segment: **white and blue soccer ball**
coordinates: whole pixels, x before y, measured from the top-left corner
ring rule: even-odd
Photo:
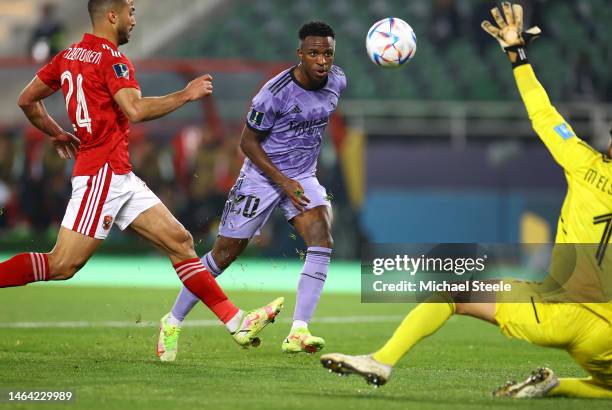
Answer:
[[[417,46],[417,38],[411,26],[403,20],[395,17],[389,17],[376,22],[368,31],[366,41],[366,47],[368,55],[372,61],[378,66],[390,68],[398,67],[409,61],[414,57]]]

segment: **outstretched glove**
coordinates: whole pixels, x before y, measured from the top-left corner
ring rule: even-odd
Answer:
[[[505,18],[501,16],[500,10],[496,7],[491,9],[491,13],[498,27],[496,27],[485,19],[480,25],[484,30],[498,41],[501,47],[508,56],[514,67],[528,63],[525,49],[530,42],[541,35],[540,27],[534,26],[523,32],[523,10],[521,5],[517,4],[512,5],[508,2],[502,2],[502,7]]]

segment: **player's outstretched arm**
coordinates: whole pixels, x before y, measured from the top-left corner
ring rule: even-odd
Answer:
[[[260,169],[277,185],[282,189],[290,199],[295,207],[301,212],[310,200],[304,195],[304,190],[299,182],[284,175],[274,164],[269,158],[261,146],[260,136],[254,131],[245,125],[241,138],[240,146],[246,156]]]
[[[42,100],[56,92],[37,77],[35,77],[25,88],[21,93],[18,100],[18,104],[30,122],[37,128],[47,135],[51,137],[52,142],[59,156],[63,159],[68,159],[75,158],[80,144],[79,139],[70,133],[65,131],[48,113]]]
[[[577,137],[570,126],[552,105],[544,88],[538,81],[532,68],[528,61],[526,49],[531,41],[541,35],[541,30],[535,26],[523,32],[523,8],[517,4],[512,5],[508,2],[502,2],[503,18],[498,8],[494,7],[491,12],[497,26],[487,21],[483,21],[481,25],[484,30],[497,40],[512,64],[516,83],[534,129],[550,151],[557,162],[566,169],[575,168],[597,155],[589,146]]]
[[[133,88],[123,88],[115,93],[114,99],[131,122],[140,122],[152,120],[167,115],[187,103],[201,99],[212,94],[213,90],[212,80],[212,76],[207,74],[193,80],[182,90],[165,96],[157,97],[142,97],[140,90]]]

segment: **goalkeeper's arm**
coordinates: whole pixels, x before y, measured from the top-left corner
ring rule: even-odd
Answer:
[[[582,141],[576,137],[571,127],[558,112],[551,103],[545,90],[536,77],[534,70],[527,60],[526,54],[523,49],[523,54],[519,57],[520,63],[513,62],[513,71],[517,86],[534,130],[550,151],[557,162],[563,167],[569,170],[579,166],[586,156],[591,156],[592,152],[590,148],[584,146]]]
[[[566,169],[570,170],[575,168],[597,155],[589,146],[577,137],[569,125],[552,105],[544,88],[538,81],[532,68],[528,61],[526,47],[530,41],[542,33],[536,26],[524,32],[522,31],[523,17],[521,5],[511,5],[507,2],[502,3],[505,19],[501,15],[497,8],[492,9],[491,12],[499,28],[486,21],[482,23],[483,29],[497,39],[512,64],[516,82],[534,129],[550,151],[557,162]]]

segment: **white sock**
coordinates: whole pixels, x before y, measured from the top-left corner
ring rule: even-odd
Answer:
[[[167,323],[172,326],[180,327],[182,323],[183,322],[179,320],[172,315],[172,313],[170,313],[167,319]]]
[[[225,325],[229,332],[232,333],[236,331],[239,327],[243,318],[244,314],[244,311],[240,310],[238,310],[238,311]]]
[[[297,329],[300,328],[304,328],[308,329],[308,323],[300,320],[294,320],[293,323],[291,330],[292,332]]]

